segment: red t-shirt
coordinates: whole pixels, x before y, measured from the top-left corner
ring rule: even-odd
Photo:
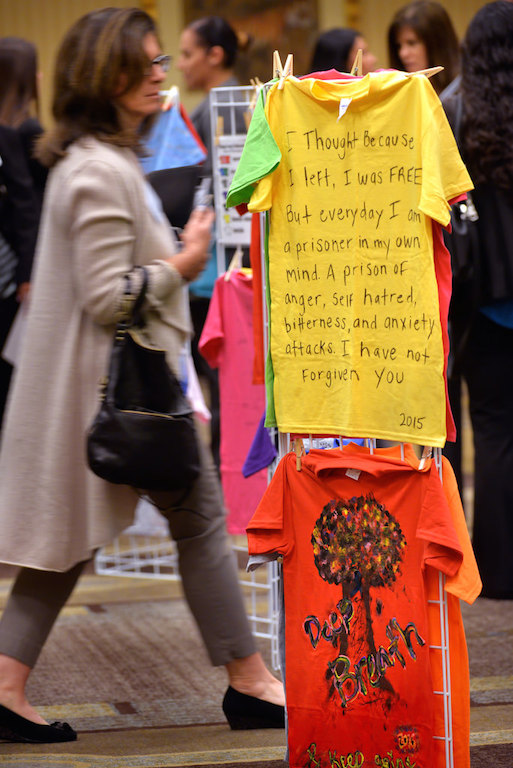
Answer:
[[[354,444],[345,449],[314,450],[302,459],[302,471],[297,471],[295,453],[284,456],[248,528],[249,554],[282,553],[285,608],[286,686],[291,768],[329,768],[333,765],[380,765],[379,759],[409,760],[417,768],[432,768],[434,713],[429,653],[429,630],[423,572],[426,565],[455,577],[462,560],[462,552],[436,467],[430,461],[421,472],[412,447],[407,447],[406,461],[387,455],[371,455]]]

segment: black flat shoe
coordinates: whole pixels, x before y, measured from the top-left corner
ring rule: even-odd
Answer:
[[[55,722],[50,725],[46,725],[35,723],[21,716],[0,704],[0,740],[15,742],[34,743],[52,743],[73,741],[77,739],[77,734],[67,722]]]
[[[229,686],[223,700],[223,711],[232,730],[243,730],[273,728],[285,728],[285,712],[284,707],[239,692]]]

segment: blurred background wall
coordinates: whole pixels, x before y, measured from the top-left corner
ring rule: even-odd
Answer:
[[[136,4],[152,14],[158,21],[164,51],[176,57],[178,53],[180,33],[186,23],[207,14],[218,14],[227,17],[235,28],[252,36],[253,42],[250,51],[241,58],[239,73],[242,83],[249,81],[249,77],[258,76],[263,82],[271,77],[272,51],[278,48],[283,62],[290,51],[294,54],[294,72],[301,75],[307,73],[311,52],[317,35],[320,31],[337,26],[352,26],[362,33],[376,56],[380,67],[387,67],[386,37],[388,25],[395,11],[405,4],[404,0],[279,0],[140,0],[132,2],[123,0],[0,0],[0,36],[16,35],[31,40],[38,48],[41,74],[41,118],[44,125],[49,126],[53,68],[58,45],[65,32],[75,20],[85,13],[107,5],[119,7]],[[450,15],[461,39],[473,14],[486,3],[479,0],[440,0]],[[168,85],[175,84],[180,87],[185,107],[190,110],[204,95],[184,92],[180,74],[173,66],[168,76]]]

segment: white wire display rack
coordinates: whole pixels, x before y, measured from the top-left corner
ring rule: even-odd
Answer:
[[[438,576],[438,595],[436,599],[429,599],[428,603],[437,605],[439,609],[440,627],[440,644],[429,644],[430,651],[440,652],[443,685],[441,690],[434,690],[434,695],[442,697],[443,709],[444,732],[433,736],[434,740],[444,742],[445,752],[445,768],[455,768],[454,761],[454,749],[452,715],[451,674],[451,665],[449,641],[449,622],[447,598],[445,590],[446,576],[440,572]],[[311,435],[303,440],[305,449],[331,447],[327,438],[316,438]],[[292,449],[290,435],[282,433],[279,436],[279,456],[282,457]],[[432,448],[433,457],[441,479],[442,479],[442,452],[440,448]],[[376,439],[366,439],[365,443],[372,454],[376,447]],[[401,452],[404,459],[404,445],[400,444]],[[430,449],[423,454],[428,455]]]
[[[434,740],[443,741],[445,745],[445,768],[454,768],[454,750],[452,716],[451,673],[451,664],[449,642],[449,623],[447,597],[445,590],[446,576],[440,572],[438,579],[438,599],[428,601],[439,606],[440,624],[440,634],[441,640],[440,645],[430,645],[430,649],[440,651],[442,660],[443,687],[441,691],[434,691],[435,695],[443,697],[444,725],[444,735],[434,735]],[[442,453],[440,448],[434,448],[433,453],[437,468],[442,480]]]
[[[210,91],[210,105],[212,136],[212,163],[214,199],[216,215],[216,239],[218,274],[222,274],[228,265],[226,253],[228,248],[249,247],[251,239],[251,214],[240,215],[235,209],[226,209],[226,199],[230,185],[241,155],[251,114],[252,104],[256,92],[253,86],[216,87]]]

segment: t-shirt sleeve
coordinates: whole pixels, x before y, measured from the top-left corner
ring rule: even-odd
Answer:
[[[286,554],[289,549],[285,527],[285,499],[287,491],[287,480],[286,465],[291,456],[287,455],[281,459],[265,492],[247,527],[248,553],[252,555],[275,552],[281,554]]]
[[[454,472],[448,460],[443,456],[442,461],[442,469],[443,489],[448,502],[456,532],[463,552],[463,562],[455,575],[447,579],[445,586],[446,591],[470,604],[478,597],[482,589],[482,584],[474,553],[472,547],[459,492]]]
[[[207,315],[203,329],[199,340],[198,347],[199,351],[212,368],[217,368],[220,364],[224,343],[224,335],[222,304],[221,297],[223,276],[216,280],[212,297],[210,301]]]
[[[445,496],[435,463],[433,461],[416,532],[417,538],[425,540],[424,564],[432,567],[448,576],[454,576],[460,567],[463,559],[463,552],[453,523],[450,509]]]
[[[443,107],[427,78],[420,76],[420,108],[423,114],[422,157],[423,179],[419,207],[424,214],[437,221],[444,226],[448,226],[450,219],[450,200],[473,188],[472,181],[462,160]]]
[[[264,89],[262,89],[257,102],[250,124],[244,147],[227,196],[226,206],[230,207],[249,202],[253,195],[258,182],[276,169],[281,160],[281,153],[270,128],[265,111],[264,100]],[[264,210],[262,207],[257,210]]]

